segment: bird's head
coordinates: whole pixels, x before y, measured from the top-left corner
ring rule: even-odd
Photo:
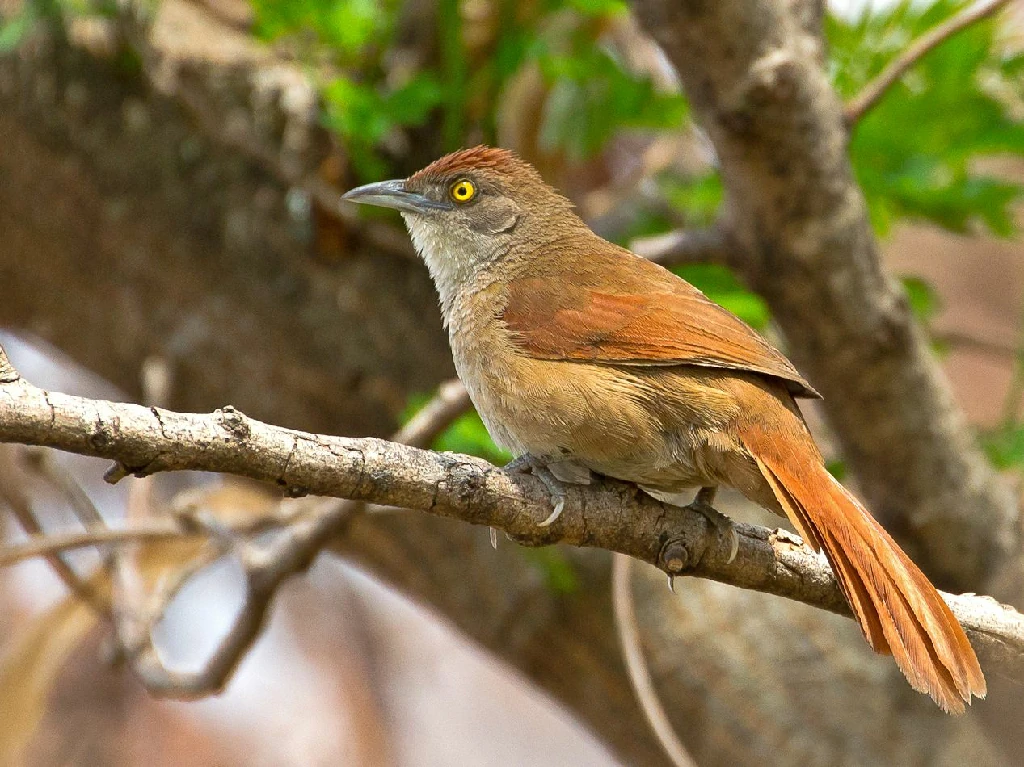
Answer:
[[[571,203],[544,182],[532,166],[507,150],[479,146],[444,156],[408,178],[374,183],[356,188],[343,195],[343,199],[395,209],[401,212],[417,249],[426,262],[442,294],[471,279],[480,269],[523,247],[546,240],[561,230],[579,225],[579,220],[572,211]]]

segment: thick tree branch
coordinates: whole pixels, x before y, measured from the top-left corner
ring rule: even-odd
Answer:
[[[907,71],[931,51],[958,33],[978,22],[991,16],[1009,4],[1012,0],[984,0],[966,8],[962,11],[923,35],[912,43],[891,62],[853,98],[846,104],[844,112],[847,123],[852,126],[877,104],[889,89],[905,75]]]
[[[228,407],[211,414],[188,414],[43,391],[17,376],[0,350],[0,427],[0,441],[43,446],[116,461],[116,476],[146,476],[160,471],[199,470],[233,474],[274,483],[290,494],[308,493],[399,506],[498,528],[529,546],[561,542],[621,552],[675,574],[688,574],[794,599],[828,611],[847,614],[847,607],[826,563],[787,535],[750,525],[737,525],[741,545],[734,561],[728,562],[728,551],[702,516],[656,502],[625,483],[606,481],[593,488],[570,488],[564,513],[550,529],[537,526],[550,514],[550,498],[542,482],[531,476],[507,473],[480,459],[456,454],[441,454],[373,438],[348,438],[311,434],[264,424]],[[1024,623],[1018,614],[983,597],[963,596],[950,601],[983,652],[1001,659],[1004,671],[1019,672],[1024,656]],[[294,538],[313,542],[308,548],[283,543],[288,553],[269,557],[281,565],[265,573],[268,596],[284,577],[307,566],[312,551],[325,543],[330,530],[298,520]],[[239,630],[258,631],[259,623]]]

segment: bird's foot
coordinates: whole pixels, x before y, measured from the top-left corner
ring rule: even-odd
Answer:
[[[738,553],[739,539],[733,520],[712,506],[717,488],[702,488],[691,503],[682,508],[699,513],[715,528],[720,538],[724,539],[729,547],[728,563],[732,562]]]
[[[515,459],[504,467],[508,472],[531,473],[542,481],[547,489],[551,498],[553,509],[550,515],[537,526],[548,527],[556,521],[563,511],[566,499],[565,483],[578,484],[590,484],[590,470],[569,461],[549,462],[528,453]]]

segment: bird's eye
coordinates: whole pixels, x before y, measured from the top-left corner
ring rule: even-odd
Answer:
[[[457,203],[466,203],[470,201],[475,197],[477,190],[474,184],[470,180],[462,179],[452,184],[449,190],[450,197]]]

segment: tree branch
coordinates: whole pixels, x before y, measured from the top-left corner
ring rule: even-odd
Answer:
[[[40,530],[30,535],[23,541],[0,548],[0,567],[7,567],[35,557],[48,558],[55,554],[89,547],[113,545],[123,546],[130,543],[175,540],[196,536],[205,537],[209,533],[199,530],[187,530],[169,520],[155,520],[132,525],[129,529],[108,528],[96,530],[45,533]],[[74,591],[78,590],[68,585]]]
[[[203,537],[218,545],[214,552],[206,552],[185,568],[185,573],[152,600],[152,607],[143,611],[119,609],[112,615],[116,626],[121,649],[149,691],[158,696],[192,699],[221,691],[239,663],[260,633],[274,595],[283,580],[305,569],[327,542],[339,532],[353,515],[362,510],[362,504],[352,500],[327,500],[291,517],[278,514],[228,525],[202,516],[198,509],[182,510],[175,519],[150,519],[121,530],[111,530],[99,524],[83,533],[43,534],[38,526],[28,531],[35,534],[26,542],[0,549],[0,567],[34,556],[44,556],[54,565],[64,564],[61,555],[69,550],[100,544],[116,545]],[[225,552],[237,556],[246,578],[246,596],[231,628],[198,671],[182,673],[165,666],[152,642],[151,630],[186,580]],[[395,436],[400,441],[417,444],[428,444],[470,405],[468,395],[461,383],[456,380],[443,383],[437,395]],[[267,546],[257,545],[252,536],[273,527],[284,528],[284,533]],[[0,347],[0,368],[11,385],[27,386],[18,377]],[[155,408],[143,408],[161,423],[163,418]],[[71,480],[67,477],[55,477],[64,488]],[[45,402],[52,403],[55,396],[43,393]]]
[[[480,459],[461,455],[436,453],[377,439],[309,434],[262,423],[228,407],[209,414],[190,414],[45,392],[9,371],[0,387],[0,441],[44,446],[116,461],[114,476],[146,476],[160,471],[195,470],[228,473],[274,483],[291,495],[306,493],[405,507],[500,529],[527,546],[561,542],[618,551],[654,565],[671,574],[689,574],[789,598],[826,610],[848,615],[848,608],[825,561],[784,533],[738,523],[739,552],[731,563],[728,550],[701,515],[659,503],[627,484],[606,480],[593,487],[570,487],[562,517],[548,529],[538,526],[550,513],[550,494],[536,477],[507,473]],[[950,600],[954,610],[983,652],[1002,661],[1001,671],[1016,675],[1024,669],[1024,618],[984,597],[964,596]],[[265,571],[256,570],[259,596],[268,598],[284,577],[304,568],[346,515],[341,504],[335,517],[315,523],[300,517],[278,551],[265,558]],[[257,632],[262,619],[239,627],[240,632]],[[0,370],[12,370],[0,349]]]
[[[321,506],[316,513],[301,516],[286,526],[284,535],[265,546],[248,539],[225,538],[222,531],[213,526],[206,531],[210,538],[235,555],[242,565],[246,587],[244,601],[230,629],[199,670],[191,672],[177,672],[165,666],[150,638],[151,623],[158,619],[160,610],[154,611],[153,619],[140,622],[141,636],[128,636],[125,648],[134,669],[148,690],[155,695],[180,699],[195,699],[220,692],[231,678],[238,665],[262,631],[272,601],[280,585],[289,577],[305,570],[330,538],[339,532],[358,509],[358,505],[350,501]]]
[[[630,244],[630,249],[636,254],[665,266],[696,263],[727,263],[735,254],[735,245],[732,241],[724,224],[720,223],[706,228],[676,230],[662,234],[634,239]]]
[[[890,63],[854,97],[845,106],[844,114],[848,125],[855,125],[870,109],[874,107],[890,88],[904,76],[906,72],[931,51],[955,35],[972,25],[991,16],[1004,7],[1012,0],[983,0],[969,7],[930,30],[912,43]]]

